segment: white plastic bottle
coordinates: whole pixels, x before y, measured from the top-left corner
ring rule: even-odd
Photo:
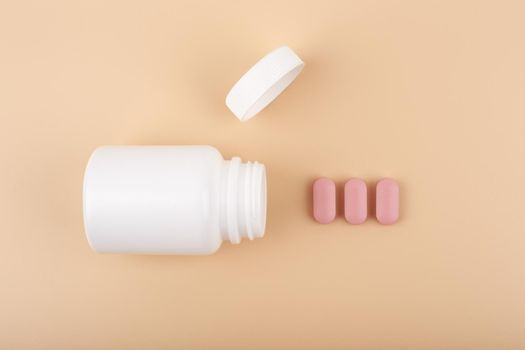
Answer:
[[[175,254],[192,255],[211,254],[219,248],[224,239],[237,244],[244,237],[251,239],[264,236],[266,217],[266,175],[264,165],[254,162],[241,163],[240,158],[225,161],[215,148],[208,146],[107,146],[96,149],[89,160],[85,173],[83,196],[85,230],[91,247],[98,252],[153,254]]]

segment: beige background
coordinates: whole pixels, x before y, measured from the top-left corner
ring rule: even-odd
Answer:
[[[3,1],[0,5],[0,349],[334,349],[525,349],[525,231],[523,208],[525,192],[525,101],[525,6],[523,1],[267,1]],[[207,257],[96,255],[88,246],[82,227],[81,189],[84,166],[93,148],[107,144],[212,144],[228,158],[235,155],[267,164],[269,179],[269,216],[266,238],[234,246],[225,243],[217,254]],[[362,226],[348,226],[340,216],[331,226],[317,225],[310,217],[310,184],[319,175],[332,177],[341,184],[351,176],[363,177],[372,185],[379,177],[392,176],[402,184],[402,220],[396,225],[384,228],[371,219]],[[224,105],[225,95],[234,82],[261,56],[281,44],[289,45],[308,63],[302,75],[273,105],[247,124],[239,123]]]

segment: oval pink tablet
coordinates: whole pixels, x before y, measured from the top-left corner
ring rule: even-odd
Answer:
[[[346,221],[351,224],[362,224],[366,219],[368,214],[367,187],[365,182],[360,179],[351,179],[345,183],[344,190],[344,212]]]
[[[326,178],[318,178],[313,185],[313,216],[316,221],[322,224],[327,224],[333,221],[336,215],[336,186],[333,180]]]
[[[379,222],[386,225],[395,223],[399,217],[399,184],[394,179],[382,179],[377,183],[376,190],[376,217]]]

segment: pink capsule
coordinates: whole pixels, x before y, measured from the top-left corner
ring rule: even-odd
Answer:
[[[316,221],[322,224],[327,224],[333,221],[336,215],[336,186],[333,180],[326,178],[318,178],[313,185],[313,216]]]
[[[344,212],[346,221],[351,224],[362,224],[366,219],[368,214],[367,187],[365,181],[353,178],[346,182],[344,188]]]
[[[387,225],[390,224],[394,224],[399,219],[399,185],[394,179],[382,179],[377,183],[376,190],[376,217],[379,223]]]

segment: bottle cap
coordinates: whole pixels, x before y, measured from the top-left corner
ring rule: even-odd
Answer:
[[[251,69],[247,71],[231,89],[226,98],[226,104],[231,111],[236,115],[238,119],[244,122],[250,119],[272,102],[298,75],[304,67],[304,63],[289,47],[283,46],[272,51],[265,56],[254,65]]]

